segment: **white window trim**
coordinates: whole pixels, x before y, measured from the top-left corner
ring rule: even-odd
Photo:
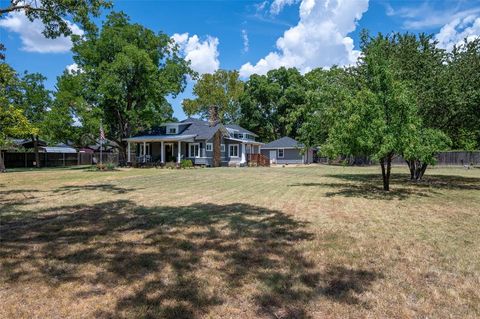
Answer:
[[[178,133],[178,126],[174,125],[167,125],[166,128],[166,133],[170,135],[173,135]],[[170,129],[174,129],[176,131],[172,133],[171,134]]]
[[[277,152],[277,157],[280,158],[284,158],[284,155],[285,149],[281,148],[279,148]],[[282,150],[282,156],[280,156],[280,150]]]
[[[229,147],[229,157],[236,158],[240,157],[239,156],[239,145],[237,144],[230,144]],[[237,149],[237,153],[236,151],[237,155],[236,156],[232,156],[231,153],[231,148],[234,147]]]
[[[213,151],[213,143],[206,143],[206,151]]]
[[[192,158],[200,158],[201,156],[201,152],[200,143],[189,143],[188,154],[189,152],[189,157]],[[198,147],[198,156],[195,155],[197,154],[193,154],[196,156],[192,156],[191,151],[191,147],[195,145],[199,146]]]
[[[150,143],[146,143],[145,145],[146,149],[145,154],[147,155],[151,155],[151,147]],[[143,143],[139,143],[140,147],[139,149],[140,153],[140,156],[143,156],[143,148],[144,144]]]
[[[221,144],[221,152],[225,152],[225,144]]]

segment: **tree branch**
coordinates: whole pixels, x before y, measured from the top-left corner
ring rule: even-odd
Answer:
[[[15,5],[4,9],[0,9],[0,15],[4,15],[3,14],[15,11],[25,10],[26,12],[31,11],[46,12],[50,11],[48,10],[43,8],[33,7],[30,5]]]

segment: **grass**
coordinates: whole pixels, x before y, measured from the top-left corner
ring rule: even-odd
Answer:
[[[409,183],[406,168],[394,167],[390,194],[381,191],[381,180],[378,168],[313,166],[293,168],[231,168],[186,170],[126,169],[110,172],[98,172],[81,169],[22,171],[0,175],[0,318],[58,317],[135,318],[268,318],[449,317],[474,318],[480,315],[480,170],[446,169],[429,169],[423,183]]]

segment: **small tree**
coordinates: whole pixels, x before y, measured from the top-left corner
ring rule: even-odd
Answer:
[[[428,165],[433,165],[436,163],[436,159],[435,155],[439,152],[448,148],[451,143],[450,139],[442,132],[434,129],[420,129],[418,133],[413,138],[410,144],[406,146],[402,155],[406,161],[409,167],[411,180],[418,181],[422,179]]]

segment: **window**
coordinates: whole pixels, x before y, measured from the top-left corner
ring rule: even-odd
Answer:
[[[234,145],[229,145],[229,156],[232,157],[238,157],[238,145],[236,144],[232,144]]]
[[[213,149],[213,143],[206,143],[206,151],[212,151]]]
[[[150,143],[146,143],[145,146],[145,154],[147,155],[151,155],[150,150]],[[142,156],[143,156],[144,152],[143,148],[144,144],[142,143],[140,143],[139,146],[139,155]]]
[[[284,158],[284,149],[278,149],[278,157],[280,158]]]
[[[171,126],[167,126],[166,130],[167,134],[177,134],[177,126],[175,126],[169,125]]]
[[[221,144],[221,152],[225,152],[225,144]]]
[[[189,146],[189,157],[200,157],[200,147],[199,143],[190,143]]]

